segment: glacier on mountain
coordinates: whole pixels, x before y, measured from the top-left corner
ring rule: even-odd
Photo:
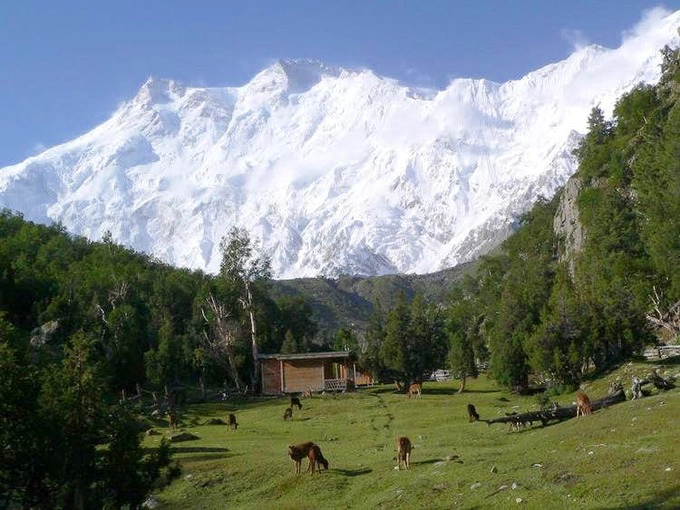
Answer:
[[[659,77],[660,49],[666,44],[677,45],[680,12],[660,15],[658,9],[628,33],[618,49],[589,46],[578,50],[563,61],[545,66],[517,80],[499,84],[487,80],[455,79],[443,90],[414,89],[365,69],[355,70],[328,66],[313,60],[279,60],[240,87],[195,88],[170,80],[150,79],[105,122],[77,139],[49,149],[18,164],[0,169],[0,206],[22,212],[27,219],[43,223],[61,222],[70,232],[98,240],[109,230],[115,241],[176,265],[217,272],[221,258],[219,243],[233,225],[245,227],[271,257],[276,278],[348,274],[427,273],[473,259],[495,247],[510,231],[514,220],[541,196],[551,197],[577,169],[571,152],[585,131],[588,114],[596,104],[609,114],[619,96],[640,82],[655,82]]]

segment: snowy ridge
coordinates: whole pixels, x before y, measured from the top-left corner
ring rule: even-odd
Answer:
[[[589,111],[597,103],[609,114],[619,96],[639,82],[655,82],[659,77],[660,49],[666,44],[677,45],[680,14],[654,10],[628,34],[618,49],[586,46],[560,62],[543,67],[517,80],[500,84],[484,80],[455,79],[443,90],[415,90],[366,70],[331,68],[318,61],[278,60],[241,87],[193,88],[171,80],[150,79],[106,122],[78,138],[18,164],[0,169],[0,206],[22,212],[27,219],[44,223],[59,221],[71,232],[99,240],[107,229],[116,241],[176,265],[216,272],[220,264],[219,241],[233,225],[245,227],[271,255],[276,278],[347,274],[426,273],[467,261],[491,249],[507,235],[511,222],[540,196],[551,197],[577,168],[570,152],[584,132]]]

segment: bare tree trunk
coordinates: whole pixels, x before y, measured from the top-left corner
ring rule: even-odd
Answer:
[[[251,327],[251,342],[253,362],[252,380],[251,382],[253,391],[259,394],[260,380],[259,351],[257,339],[257,333],[253,300],[249,282],[244,280],[246,294],[246,298],[243,303],[244,307],[249,315]]]
[[[466,377],[464,374],[461,379],[461,382],[460,387],[457,393],[460,394],[464,392],[466,385]]]
[[[205,381],[203,375],[200,375],[199,378],[199,384],[201,392],[201,399],[204,400],[206,399],[206,394]]]
[[[653,291],[654,295],[650,297],[653,310],[646,314],[646,318],[654,327],[665,329],[671,336],[676,337],[680,335],[680,300],[664,309],[662,303],[663,299],[654,286]]]
[[[238,391],[242,391],[243,384],[238,373],[238,367],[235,355],[233,350],[233,346],[236,340],[236,326],[229,322],[230,314],[222,303],[218,303],[212,294],[206,298],[206,302],[215,317],[211,320],[206,314],[203,309],[201,311],[205,321],[211,325],[213,333],[212,338],[206,333],[204,333],[205,342],[209,352],[218,362],[224,364],[223,355],[227,358],[227,366]]]
[[[236,359],[232,349],[227,349],[227,352],[226,352],[231,375],[239,392],[242,391],[243,384],[238,373]]]

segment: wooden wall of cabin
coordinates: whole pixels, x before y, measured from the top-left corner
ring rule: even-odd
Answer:
[[[281,361],[274,359],[266,359],[261,361],[262,387],[262,393],[271,395],[280,394],[282,393],[281,380]]]
[[[284,392],[288,393],[297,392],[302,392],[311,389],[314,391],[319,391],[324,389],[324,384],[323,365],[319,360],[309,359],[307,360],[287,360],[283,362],[284,372]]]

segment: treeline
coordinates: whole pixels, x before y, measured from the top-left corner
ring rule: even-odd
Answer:
[[[154,384],[160,387],[180,381],[223,383],[226,360],[215,350],[229,347],[235,361],[232,384],[236,379],[252,384],[252,324],[257,324],[257,346],[261,352],[279,352],[288,333],[296,339],[294,349],[314,349],[313,339],[317,330],[308,305],[301,296],[282,296],[275,300],[269,296],[268,288],[271,277],[268,260],[260,255],[245,231],[234,229],[223,242],[223,260],[220,275],[175,268],[113,243],[109,234],[100,243],[67,234],[61,225],[45,226],[25,221],[20,215],[5,210],[0,213],[0,320],[15,330],[11,346],[22,353],[32,348],[59,360],[72,335],[79,333],[93,339],[111,392],[134,391],[138,384]]]

